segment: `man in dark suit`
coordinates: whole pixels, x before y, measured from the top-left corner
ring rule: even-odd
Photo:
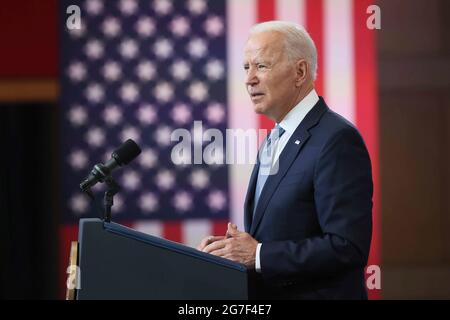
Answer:
[[[255,271],[255,293],[257,298],[309,299],[367,299],[364,278],[364,268],[367,262],[370,246],[372,226],[372,182],[370,158],[362,138],[354,126],[328,108],[323,98],[317,96],[314,87],[317,64],[316,48],[312,40],[303,28],[292,23],[274,21],[256,25],[251,31],[245,49],[246,86],[256,112],[265,115],[274,120],[277,124],[261,147],[259,155],[270,154],[269,161],[260,157],[251,176],[244,206],[245,232],[237,230],[235,225],[229,223],[227,234],[223,236],[213,236],[204,238],[197,249],[242,263]]]

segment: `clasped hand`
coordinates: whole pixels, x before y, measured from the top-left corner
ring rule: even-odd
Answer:
[[[248,233],[238,230],[236,224],[228,223],[227,231],[225,236],[208,236],[203,239],[197,248],[198,250],[229,259],[230,260],[241,263],[250,268],[255,268],[255,260],[256,250],[258,242],[252,237]]]

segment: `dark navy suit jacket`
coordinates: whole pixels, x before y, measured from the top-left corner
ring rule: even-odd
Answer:
[[[365,288],[364,269],[368,259],[372,228],[372,198],[373,188],[370,158],[362,138],[356,128],[342,117],[330,110],[322,97],[306,116],[297,128],[280,155],[278,173],[267,178],[253,217],[254,196],[259,164],[255,165],[250,180],[245,203],[245,228],[257,241],[262,243],[260,254],[262,274],[254,274],[253,297],[257,298],[292,299],[367,299],[367,293]]]

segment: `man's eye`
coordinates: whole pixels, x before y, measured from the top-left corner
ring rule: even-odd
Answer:
[[[266,65],[260,64],[256,67],[258,67],[258,69],[265,69],[266,67]]]

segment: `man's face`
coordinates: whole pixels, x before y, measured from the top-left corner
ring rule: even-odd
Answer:
[[[277,121],[281,121],[280,117],[285,115],[287,111],[295,105],[298,91],[295,85],[296,79],[296,72],[295,63],[290,62],[285,51],[284,41],[283,37],[280,33],[271,31],[257,34],[250,36],[246,44],[244,51],[244,68],[246,71],[246,87],[254,106],[255,112],[263,114]]]

